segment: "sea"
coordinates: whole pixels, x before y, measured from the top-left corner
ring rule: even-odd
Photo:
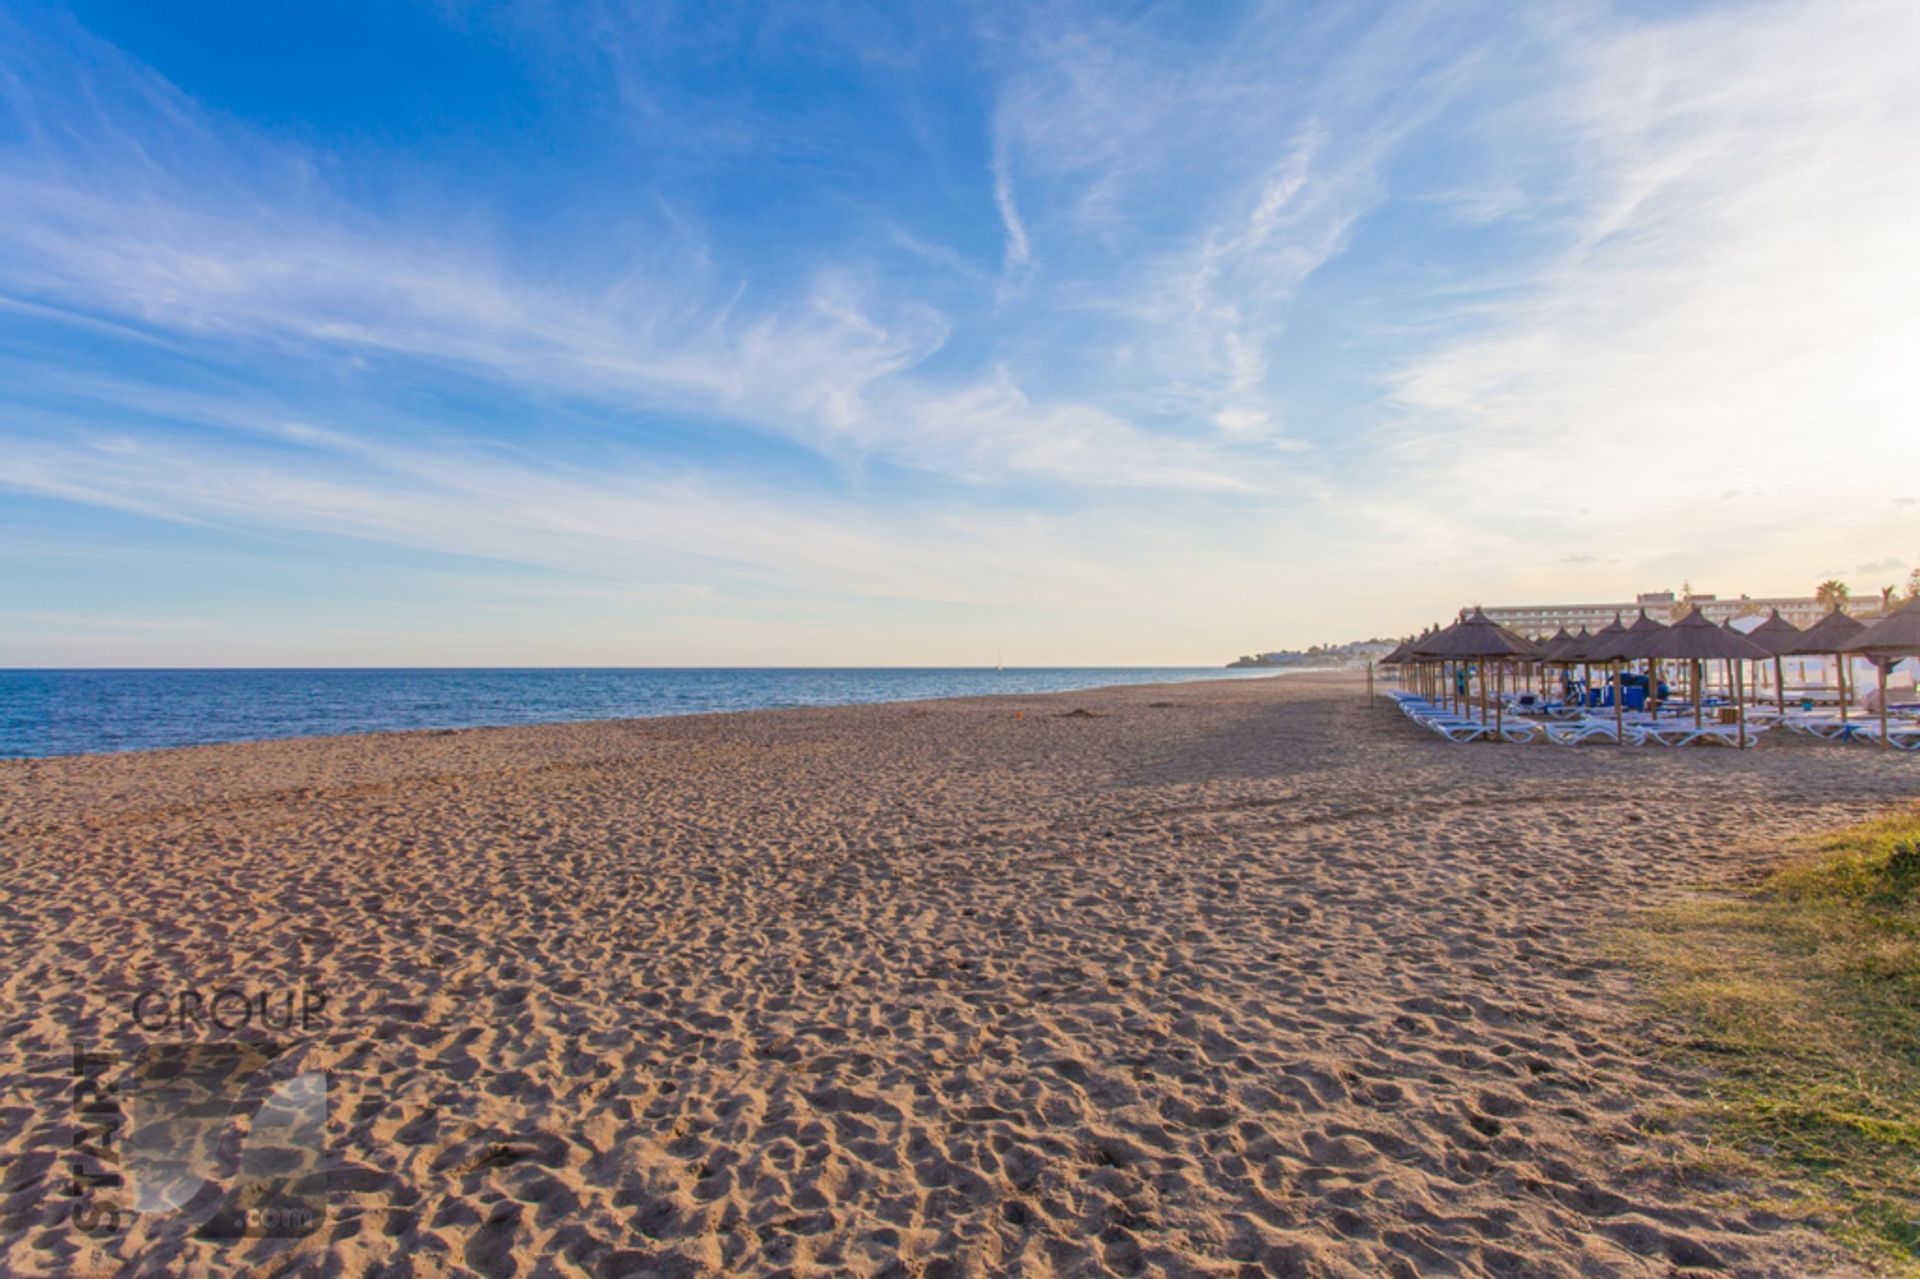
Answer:
[[[337,734],[650,717],[769,708],[873,703],[994,694],[1035,694],[1102,687],[1272,675],[1274,670],[1177,667],[1063,667],[1059,668],[419,669],[258,669],[0,670],[0,759],[156,749],[201,744]]]

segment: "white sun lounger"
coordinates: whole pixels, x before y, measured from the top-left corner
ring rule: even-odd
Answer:
[[[1411,716],[1417,723],[1450,741],[1460,742],[1477,740],[1492,734],[1492,726],[1471,718],[1444,712],[1431,711]]]
[[[1420,706],[1405,704],[1402,708],[1415,722],[1452,741],[1461,742],[1496,736],[1512,742],[1531,741],[1538,727],[1524,720],[1505,723],[1496,728],[1495,724],[1475,716],[1459,714],[1428,705]]]
[[[1475,715],[1448,710],[1417,696],[1405,695],[1396,699],[1401,710],[1413,721],[1452,741],[1460,742],[1477,740],[1496,736],[1509,742],[1522,743],[1534,740],[1542,727],[1537,722],[1516,718],[1498,724]]]
[[[1685,746],[1701,743],[1723,745],[1738,748],[1742,742],[1738,724],[1704,724],[1697,727],[1690,723],[1649,725],[1641,730],[1643,742],[1671,746]],[[1745,733],[1746,745],[1752,747],[1766,731],[1768,726],[1748,724]]]
[[[1426,727],[1452,742],[1464,742],[1492,736],[1494,731],[1491,725],[1484,724],[1471,720],[1458,720],[1435,719],[1426,721]]]
[[[1621,728],[1611,719],[1588,718],[1583,720],[1545,725],[1544,732],[1548,741],[1555,745],[1570,746],[1596,740],[1610,742],[1621,741]],[[1625,741],[1631,744],[1640,744],[1644,739],[1645,727],[1629,723],[1624,726]]]
[[[1789,715],[1783,722],[1789,730],[1802,735],[1833,741],[1845,741],[1862,734],[1867,722],[1855,719],[1844,723],[1836,717],[1823,716]]]
[[[1888,744],[1901,751],[1920,751],[1920,725],[1890,722],[1887,729],[1886,738]],[[1868,722],[1850,724],[1850,736],[1876,742],[1882,738],[1878,722]]]

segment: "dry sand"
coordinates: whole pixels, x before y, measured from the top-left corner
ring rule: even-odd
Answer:
[[[1661,1028],[1593,931],[1692,883],[1758,870],[1789,832],[1847,821],[1920,792],[1920,760],[1797,741],[1750,752],[1450,746],[1364,699],[1353,676],[1304,676],[1015,698],[246,745],[0,765],[0,911],[5,1023],[0,1085],[6,1273],[168,1273],[686,1275],[1669,1275],[1698,1265],[1757,1275],[1846,1273],[1844,1259],[1751,1186],[1688,1172],[1699,1138],[1657,1122],[1697,1082],[1661,1057]],[[331,1078],[330,1153],[344,1168],[320,1232],[300,1241],[196,1239],[191,1214],[145,1216],[103,1244],[64,1221],[73,1037],[130,1050],[133,992],[231,986],[325,991],[328,1018],[291,1053]]]

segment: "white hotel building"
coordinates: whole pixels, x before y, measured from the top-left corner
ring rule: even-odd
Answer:
[[[1741,597],[1730,599],[1699,593],[1680,595],[1670,591],[1640,594],[1631,602],[1555,605],[1533,605],[1484,607],[1487,618],[1529,637],[1550,636],[1562,627],[1575,634],[1583,627],[1592,632],[1610,624],[1618,616],[1630,624],[1643,608],[1653,620],[1674,622],[1689,608],[1698,608],[1711,622],[1720,623],[1745,614],[1761,620],[1776,608],[1785,620],[1803,629],[1822,618],[1827,610],[1815,597]]]

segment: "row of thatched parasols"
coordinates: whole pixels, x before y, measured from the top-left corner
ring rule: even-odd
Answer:
[[[1650,694],[1659,688],[1659,662],[1678,661],[1689,664],[1695,723],[1702,719],[1701,689],[1706,662],[1724,661],[1737,716],[1741,745],[1745,745],[1744,663],[1771,660],[1775,665],[1775,686],[1780,710],[1784,714],[1784,658],[1791,656],[1831,656],[1840,660],[1839,705],[1843,725],[1848,713],[1847,658],[1863,655],[1877,663],[1880,679],[1879,712],[1882,744],[1888,746],[1886,676],[1893,662],[1920,654],[1920,597],[1869,625],[1836,610],[1802,632],[1776,612],[1744,635],[1730,625],[1715,625],[1696,609],[1669,626],[1649,618],[1643,610],[1631,625],[1619,618],[1597,632],[1571,635],[1564,630],[1544,641],[1534,642],[1490,620],[1478,609],[1448,627],[1435,628],[1401,643],[1379,663],[1412,670],[1425,691],[1457,702],[1460,671],[1478,671],[1480,713],[1487,714],[1490,692],[1497,732],[1502,722],[1506,676],[1510,664],[1611,667],[1615,674],[1613,702],[1617,737],[1623,720],[1622,679],[1629,663],[1647,661]],[[1488,687],[1488,667],[1494,671],[1494,689]]]

